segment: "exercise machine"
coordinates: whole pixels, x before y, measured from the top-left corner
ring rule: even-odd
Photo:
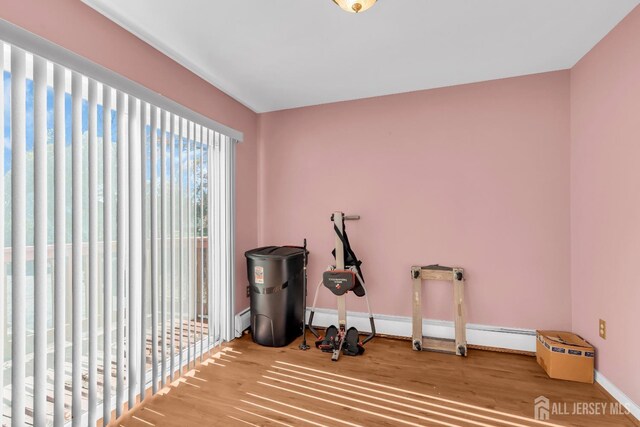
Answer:
[[[346,232],[345,221],[360,220],[358,215],[345,215],[341,212],[334,212],[331,217],[335,234],[335,247],[332,253],[335,259],[335,265],[329,265],[316,289],[313,303],[308,322],[308,328],[318,339],[315,346],[323,351],[332,353],[331,361],[337,361],[341,353],[354,356],[364,353],[364,344],[373,339],[376,333],[374,320],[360,267],[361,263],[356,256],[352,249]],[[323,337],[313,326],[313,321],[319,290],[323,285],[337,297],[338,317],[338,326],[331,325],[325,332]],[[358,330],[354,327],[347,329],[346,295],[350,292],[359,297],[364,297],[368,308],[371,333],[360,342]],[[306,342],[306,335],[302,342]]]
[[[463,356],[467,356],[466,330],[464,296],[464,270],[461,268],[436,265],[423,266],[414,266],[410,269],[413,283],[413,306],[412,329],[412,350],[427,350],[448,353]],[[422,324],[422,280],[451,281],[453,286],[453,301],[455,324],[455,339],[450,339],[423,337]]]

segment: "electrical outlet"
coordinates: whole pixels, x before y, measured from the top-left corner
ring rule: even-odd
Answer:
[[[250,297],[250,288],[249,284],[246,288],[246,296],[249,297]]]
[[[599,319],[599,335],[602,339],[606,339],[606,322],[605,320]]]

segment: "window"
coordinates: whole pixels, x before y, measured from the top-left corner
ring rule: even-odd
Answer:
[[[192,366],[211,348],[232,337],[233,277],[233,165],[237,133],[19,29],[3,22],[0,30],[0,74],[0,126],[5,144],[0,156],[0,190],[3,202],[0,219],[3,223],[4,261],[0,266],[2,289],[0,293],[0,353],[4,356],[2,370],[3,423],[63,426],[67,421],[92,425],[103,416],[107,422],[114,407],[118,416],[150,387],[154,393],[187,366]]]

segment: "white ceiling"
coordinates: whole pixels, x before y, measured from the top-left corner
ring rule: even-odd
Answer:
[[[82,0],[255,111],[262,112],[468,83],[570,68],[638,4],[640,0],[380,0],[371,10],[359,15],[346,13],[327,0]]]

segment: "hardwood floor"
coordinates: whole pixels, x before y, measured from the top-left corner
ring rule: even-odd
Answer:
[[[444,354],[412,351],[408,341],[378,338],[369,343],[363,356],[355,357],[342,356],[338,362],[330,362],[330,355],[313,348],[305,352],[298,350],[298,341],[285,348],[269,348],[256,345],[246,335],[225,346],[216,354],[159,394],[146,400],[131,413],[117,420],[115,424],[128,427],[169,426],[285,426],[298,425],[339,426],[627,426],[640,425],[630,416],[609,414],[612,400],[599,386],[549,379],[533,357],[477,350],[470,350],[467,358]],[[566,412],[601,409],[605,403],[607,415],[567,415],[552,413],[548,421],[534,421],[534,399],[543,395],[550,400],[551,406]]]

